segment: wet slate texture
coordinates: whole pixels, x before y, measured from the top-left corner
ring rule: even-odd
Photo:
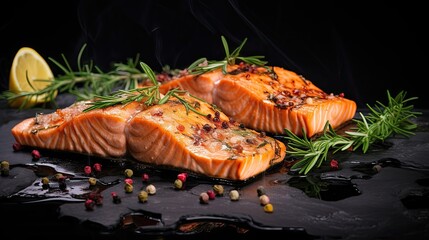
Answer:
[[[12,150],[13,138],[9,130],[25,117],[32,117],[38,109],[21,112],[9,109],[1,109],[2,123],[0,131],[0,159],[9,161],[11,166],[9,176],[0,177],[0,213],[6,224],[1,232],[7,236],[29,236],[52,237],[57,236],[82,237],[94,239],[120,239],[125,237],[129,239],[192,239],[230,237],[235,239],[251,237],[258,234],[294,239],[426,239],[429,235],[429,153],[428,111],[422,111],[423,115],[414,120],[420,125],[418,131],[410,138],[392,137],[382,146],[377,146],[365,154],[357,152],[340,153],[335,156],[339,163],[339,170],[331,170],[327,164],[305,177],[288,172],[288,161],[247,182],[233,183],[189,175],[184,188],[179,190],[174,188],[174,182],[179,172],[169,169],[161,169],[136,163],[128,159],[101,159],[75,154],[41,151],[43,157],[36,161],[31,157],[31,149],[16,151]],[[210,190],[215,183],[225,187],[225,194],[203,204],[199,201],[199,194]],[[274,207],[274,212],[266,213],[259,202],[257,190],[262,186]],[[152,183],[158,190],[143,203],[138,201],[138,193]],[[133,192],[126,193],[124,169],[133,169]],[[102,171],[90,176],[84,174],[84,165],[102,164]],[[85,206],[85,200],[95,196],[103,201],[89,210]],[[66,188],[61,190],[54,177],[58,172],[66,176]],[[240,192],[239,201],[231,201],[227,193],[234,189]],[[41,182],[41,177],[50,177],[50,189],[43,189]],[[95,177],[98,181],[97,185],[89,186],[88,177]],[[121,201],[115,204],[111,193],[116,193]],[[144,173],[149,174],[149,181],[141,180]],[[15,226],[23,231],[11,230]]]

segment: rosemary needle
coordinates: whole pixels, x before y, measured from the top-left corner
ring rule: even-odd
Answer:
[[[264,56],[253,56],[243,57],[239,55],[243,47],[247,41],[246,37],[241,44],[231,53],[229,51],[229,47],[227,42],[224,36],[221,36],[222,43],[224,48],[226,57],[222,60],[218,61],[212,60],[207,60],[207,58],[201,58],[192,63],[187,69],[189,73],[197,75],[201,74],[221,68],[223,73],[223,74],[227,74],[227,66],[236,64],[237,59],[249,64],[264,67],[268,70],[268,72],[272,73],[271,69],[265,66],[267,63],[267,61],[263,61]]]
[[[299,173],[306,174],[315,167],[320,167],[321,163],[327,160],[329,152],[335,153],[339,151],[351,150],[353,151],[361,149],[364,154],[368,151],[371,145],[378,141],[383,141],[394,134],[396,134],[408,137],[414,134],[417,125],[410,120],[422,113],[413,111],[413,105],[408,105],[409,102],[417,99],[416,97],[406,98],[406,92],[402,91],[398,93],[396,97],[392,97],[388,90],[388,104],[386,105],[378,101],[374,107],[367,105],[370,111],[368,115],[360,113],[361,119],[353,119],[356,124],[355,131],[346,131],[344,136],[338,135],[327,121],[323,132],[321,136],[315,139],[310,139],[306,137],[305,130],[303,130],[303,139],[297,136],[286,128],[285,131],[286,135],[282,137],[287,140],[288,148],[288,154],[299,159],[299,161],[293,165],[291,169],[299,169]]]
[[[167,102],[171,97],[175,97],[185,108],[187,113],[191,111],[198,114],[204,116],[208,115],[203,113],[198,110],[198,105],[193,105],[186,100],[180,95],[189,94],[184,90],[180,90],[176,88],[169,90],[162,98],[159,89],[159,84],[156,79],[156,76],[152,69],[144,62],[140,62],[142,69],[153,85],[148,87],[138,88],[127,90],[121,90],[115,91],[112,95],[106,96],[95,96],[94,100],[86,104],[91,106],[82,111],[86,112],[97,109],[101,109],[119,104],[125,105],[135,101],[140,102],[144,100],[144,104],[148,106],[159,104],[163,104]],[[194,98],[203,101],[203,100],[194,96],[190,94],[188,95]]]

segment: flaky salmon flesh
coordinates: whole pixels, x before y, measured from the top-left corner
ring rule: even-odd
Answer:
[[[195,111],[190,111],[178,99],[173,97],[163,104],[148,106],[141,102],[132,102],[126,105],[117,105],[102,109],[91,110],[87,112],[83,110],[89,107],[87,102],[82,101],[48,114],[40,114],[33,118],[26,119],[16,125],[12,129],[12,134],[17,142],[25,146],[30,146],[45,149],[73,152],[102,157],[128,157],[137,161],[158,166],[170,167],[200,174],[208,177],[232,180],[247,180],[265,171],[272,166],[283,161],[286,154],[286,148],[285,144],[260,132],[245,127],[241,124],[231,119],[213,106],[208,103],[184,94],[181,98],[186,100]]]
[[[280,67],[256,67],[245,64],[228,66],[226,75],[219,69],[198,75],[187,74],[161,83],[160,89],[163,94],[174,88],[180,88],[217,106],[229,117],[243,124],[247,127],[259,131],[276,134],[284,134],[286,128],[298,136],[303,136],[304,130],[308,138],[322,132],[327,122],[334,128],[336,128],[355,117],[357,107],[354,101],[346,98],[341,94],[336,95],[326,93],[311,82],[300,75]]]

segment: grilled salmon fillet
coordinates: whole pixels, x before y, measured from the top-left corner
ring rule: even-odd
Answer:
[[[155,106],[138,114],[130,120],[129,124],[125,130],[129,152],[133,158],[143,162],[157,164],[190,170],[194,172],[215,178],[221,178],[233,180],[245,180],[263,172],[270,167],[282,161],[285,156],[286,148],[283,143],[266,135],[244,127],[237,122],[232,121],[224,114],[215,109],[211,105],[193,98],[183,97],[207,117],[191,111],[187,112],[184,107],[177,99],[173,99],[165,104]]]
[[[176,78],[162,83],[160,87],[161,92],[165,92],[173,88],[180,88],[217,106],[228,116],[250,128],[260,131],[277,134],[284,134],[284,129],[288,129],[298,136],[303,136],[303,129],[309,138],[323,131],[326,122],[330,123],[332,127],[336,128],[354,117],[357,107],[355,101],[345,98],[342,94],[336,95],[326,93],[316,86],[312,82],[293,72],[280,67],[256,67],[245,64],[228,66],[228,73],[224,74],[219,69],[199,75],[188,75]]]
[[[63,109],[59,109],[52,113],[48,114],[39,114],[35,117],[26,119],[14,126],[11,131],[16,141],[22,145],[37,147],[45,149],[73,152],[102,157],[124,157],[126,154],[126,137],[124,134],[125,128],[130,118],[138,112],[145,108],[145,106],[136,102],[123,106],[116,106],[103,109],[99,109],[88,112],[83,112],[84,109],[88,108],[87,101],[81,101]]]
[[[210,177],[232,180],[245,180],[255,176],[284,159],[286,152],[286,146],[281,142],[262,133],[246,128],[241,124],[235,122],[206,102],[183,94],[180,99],[172,97],[165,103],[148,107],[140,102],[132,102],[126,105],[117,105],[102,109],[97,109],[86,112],[82,111],[89,107],[87,102],[78,102],[68,107],[49,114],[37,115],[36,117],[23,120],[12,128],[12,134],[18,143],[22,145],[54,150],[74,152],[103,157],[129,157],[137,161],[154,165],[176,168]],[[183,104],[184,99],[187,105]]]

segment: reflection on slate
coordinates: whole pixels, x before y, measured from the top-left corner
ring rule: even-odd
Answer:
[[[7,236],[34,236],[53,237],[57,235],[106,239],[124,237],[131,239],[155,237],[193,239],[228,236],[243,238],[259,234],[266,236],[280,235],[294,239],[324,239],[328,238],[343,239],[396,239],[404,237],[415,239],[429,238],[429,163],[427,159],[429,148],[428,116],[426,112],[416,120],[420,128],[411,138],[391,137],[384,146],[378,146],[365,154],[357,152],[337,153],[336,158],[340,164],[338,170],[331,170],[328,162],[306,176],[301,176],[289,171],[290,163],[288,159],[283,163],[250,181],[242,183],[229,182],[189,175],[185,185],[182,189],[175,189],[174,182],[178,173],[173,169],[162,169],[137,163],[126,159],[100,159],[78,154],[61,153],[40,150],[42,157],[37,160],[31,158],[31,149],[12,150],[13,138],[9,130],[23,118],[34,116],[34,110],[19,112],[9,109],[1,109],[0,115],[5,117],[0,133],[0,159],[10,161],[10,172],[0,178],[1,214],[6,223],[3,229],[17,227],[24,231],[1,230]],[[225,190],[223,195],[217,196],[206,204],[200,203],[199,194],[210,190],[214,184],[222,184]],[[268,214],[260,203],[257,191],[262,185],[275,210]],[[137,195],[151,183],[156,187],[156,194],[148,196],[147,202],[140,202]],[[132,169],[133,190],[129,192],[124,191],[124,169]],[[102,164],[102,171],[89,174],[84,173],[84,166]],[[239,201],[231,201],[227,193],[234,189],[240,192]],[[96,203],[90,208],[86,208],[85,201],[92,198]],[[92,186],[88,178],[94,178],[98,181]],[[48,178],[49,184],[43,183],[42,178]],[[147,174],[149,178],[143,179],[142,174]],[[60,183],[58,173],[63,177]]]

